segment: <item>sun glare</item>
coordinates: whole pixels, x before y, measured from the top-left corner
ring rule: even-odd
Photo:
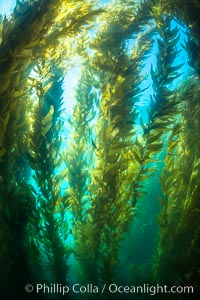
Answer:
[[[14,8],[16,5],[16,1],[14,0],[0,0],[0,13],[1,15],[5,15],[8,16]]]

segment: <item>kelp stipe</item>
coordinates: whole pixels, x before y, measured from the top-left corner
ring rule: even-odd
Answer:
[[[33,280],[32,274],[29,266],[35,264],[39,271],[39,262],[38,255],[32,250],[36,246],[35,239],[36,231],[34,225],[38,221],[36,209],[36,203],[34,191],[28,181],[30,169],[27,163],[27,159],[26,155],[28,138],[24,135],[28,126],[24,109],[23,99],[16,97],[12,97],[8,102],[6,107],[12,107],[13,111],[7,110],[2,106],[1,114],[2,112],[1,124],[3,127],[1,134],[2,149],[5,150],[1,152],[0,167],[0,178],[1,182],[0,187],[0,241],[1,245],[0,250],[0,263],[1,271],[0,280],[1,296],[5,299],[24,299],[24,286],[28,280]],[[1,97],[2,102],[13,93],[10,90]],[[19,276],[19,270],[23,273]],[[13,288],[10,288],[11,284]]]
[[[35,172],[34,179],[37,185],[38,192],[37,207],[40,214],[40,235],[41,237],[39,241],[41,245],[42,252],[45,252],[48,267],[45,271],[47,281],[51,281],[51,274],[53,274],[53,280],[60,283],[65,283],[67,275],[67,267],[66,263],[67,259],[66,255],[67,251],[61,236],[60,228],[63,228],[62,237],[66,231],[67,232],[66,226],[62,224],[61,214],[57,212],[57,207],[60,203],[61,194],[60,187],[62,183],[62,179],[56,171],[60,166],[62,159],[59,154],[61,140],[60,135],[61,126],[62,126],[60,118],[62,101],[62,91],[61,89],[62,81],[55,77],[50,88],[45,92],[45,85],[39,84],[35,88],[38,100],[38,105],[35,109],[33,127],[31,135],[30,150],[31,165]],[[45,65],[41,63],[35,67],[35,72],[37,77],[44,82],[48,73],[46,74],[43,69],[45,69]]]
[[[27,155],[28,136],[25,135],[28,125],[28,123],[24,115],[24,107],[23,102],[18,100],[15,109],[9,113],[9,118],[3,140],[6,151],[0,163],[1,173],[0,199],[1,203],[0,208],[1,246],[0,254],[1,276],[1,294],[4,299],[23,299],[24,295],[24,287],[27,281],[34,281],[34,277],[40,269],[40,265],[38,253],[35,249],[37,249],[37,231],[35,226],[38,222],[38,217],[36,207],[35,191],[28,182],[30,175],[30,167],[27,163]],[[11,284],[14,289],[9,289]],[[22,273],[19,277],[19,269]],[[33,267],[32,272],[30,267]]]
[[[89,191],[91,195],[91,207],[88,211],[91,224],[88,237],[91,246],[88,250],[88,263],[92,266],[95,273],[95,281],[100,283],[105,282],[109,283],[113,280],[114,272],[118,259],[119,246],[124,234],[127,230],[133,215],[132,194],[133,170],[128,169],[133,156],[131,150],[133,143],[132,138],[134,134],[134,121],[137,115],[134,104],[140,91],[139,84],[140,80],[139,71],[141,67],[141,57],[148,53],[150,45],[149,41],[145,42],[143,47],[134,48],[129,58],[126,52],[126,38],[130,37],[138,29],[137,16],[135,21],[134,16],[130,14],[131,9],[135,6],[130,2],[128,8],[120,2],[115,6],[111,6],[102,17],[102,20],[109,19],[109,24],[102,25],[96,39],[90,43],[95,52],[92,62],[93,73],[98,82],[97,86],[100,91],[98,119],[95,126],[96,130],[93,139],[93,145],[95,153],[95,164],[90,168],[91,176],[91,181],[89,185]],[[131,22],[135,23],[135,27]],[[127,22],[128,26],[124,26]]]
[[[99,26],[100,30],[95,37],[91,33],[90,57],[84,56],[84,71],[77,90],[77,104],[73,115],[69,120],[74,131],[70,139],[71,146],[66,148],[65,156],[57,156],[60,144],[61,119],[60,102],[54,101],[49,92],[56,93],[56,99],[61,99],[61,81],[70,59],[78,49],[72,45],[75,34],[83,35],[84,24],[91,25],[95,15],[103,12],[87,1],[42,0],[38,1],[20,1],[10,20],[4,18],[1,23],[0,68],[0,161],[1,201],[0,205],[1,239],[0,259],[3,271],[1,275],[4,295],[10,280],[15,284],[16,292],[10,296],[14,299],[23,298],[22,287],[16,288],[26,279],[34,283],[43,278],[42,270],[47,270],[41,263],[41,257],[51,268],[46,277],[49,283],[55,279],[66,284],[66,274],[70,275],[66,262],[68,255],[67,245],[63,242],[69,233],[74,236],[73,250],[81,268],[81,281],[98,283],[124,280],[123,275],[117,273],[116,265],[120,270],[119,251],[123,237],[128,234],[129,225],[146,186],[154,172],[160,173],[153,164],[157,159],[157,155],[165,156],[165,165],[160,179],[162,188],[161,211],[158,217],[159,228],[158,246],[151,276],[147,279],[151,282],[169,282],[181,284],[189,283],[198,288],[199,268],[199,226],[198,222],[199,206],[199,82],[199,69],[199,0],[150,1],[113,1],[114,5],[108,6],[94,27]],[[136,104],[142,91],[143,78],[140,71],[146,56],[152,48],[152,37],[158,40],[157,65],[151,69],[154,92],[151,99],[148,122],[138,122]],[[183,24],[190,36],[185,46],[194,75],[189,82],[178,86],[178,93],[173,86],[184,67],[173,64],[177,54],[178,30],[170,25],[175,16],[177,24]],[[92,132],[88,129],[87,114],[93,104],[92,113]],[[63,178],[69,186],[65,196],[61,190]],[[67,162],[65,170],[58,174],[59,167],[64,158]],[[69,209],[75,222],[67,227]],[[135,273],[140,270],[139,280],[146,278],[142,273],[142,268],[135,266]],[[20,283],[18,276],[17,268],[23,270],[24,275]],[[91,90],[96,90],[99,97],[95,97]],[[85,102],[87,92],[92,97]],[[137,275],[129,278],[131,284]],[[97,116],[93,117],[93,107]],[[31,174],[35,176],[35,183],[32,179]],[[82,169],[87,166],[87,173]],[[145,208],[141,204],[140,211]],[[141,116],[144,110],[139,110]]]
[[[88,259],[89,251],[91,251],[90,238],[88,231],[91,225],[89,220],[90,200],[90,195],[88,192],[88,186],[91,179],[90,176],[89,169],[93,162],[92,159],[96,150],[93,144],[92,129],[91,122],[93,122],[95,116],[94,105],[95,98],[97,97],[94,90],[94,80],[91,75],[91,71],[89,65],[85,62],[82,72],[80,80],[76,89],[76,93],[75,97],[76,101],[73,114],[69,121],[71,128],[71,135],[68,141],[68,147],[64,156],[66,164],[66,178],[69,186],[66,192],[66,198],[69,205],[69,210],[72,214],[72,224],[71,224],[74,241],[73,245],[74,249],[73,251],[78,262],[76,273],[81,283],[90,282],[94,276],[94,270],[90,267],[90,263]]]
[[[200,5],[199,1],[194,0],[188,1],[190,0],[171,0],[169,1],[163,1],[163,5],[164,5],[166,11],[172,14],[176,19],[187,31],[188,37],[188,41],[185,48],[188,51],[189,55],[188,60],[189,58],[189,63],[192,67],[196,69],[196,71],[200,76],[200,60],[199,56],[200,44],[200,36],[199,32],[200,24],[199,16],[200,12]]]
[[[25,108],[29,108],[26,103],[26,89],[27,79],[25,78],[27,74],[25,70],[22,71],[23,66],[23,62],[13,56],[12,53],[17,48],[17,44],[11,43],[10,36],[7,35],[8,31],[12,29],[12,22],[5,19],[2,22],[2,39],[0,47],[0,68],[1,78],[0,97],[1,101],[0,110],[0,125],[1,129],[0,138],[0,178],[1,182],[0,191],[0,197],[1,207],[0,211],[1,227],[1,246],[0,254],[1,276],[1,297],[12,299],[24,298],[24,286],[28,280],[33,280],[30,267],[35,264],[36,268],[34,270],[35,275],[39,269],[38,253],[33,250],[37,248],[35,239],[36,233],[35,225],[38,221],[36,209],[36,203],[34,191],[28,181],[30,174],[30,168],[27,164],[27,159],[26,155],[28,146],[28,136],[26,135],[28,127],[28,122]],[[19,270],[23,271],[19,277]]]
[[[160,2],[156,2],[156,10],[152,2],[152,15],[155,20],[159,37],[157,38],[158,48],[156,69],[151,68],[151,73],[153,84],[154,94],[151,98],[149,113],[149,123],[144,127],[144,131],[147,141],[147,150],[149,147],[150,153],[158,152],[159,154],[165,145],[163,137],[171,132],[175,135],[178,129],[176,121],[180,112],[181,104],[179,100],[176,96],[176,90],[171,89],[171,83],[178,78],[181,74],[179,70],[184,64],[176,65],[174,67],[174,61],[178,54],[176,47],[179,38],[178,31],[176,27],[172,29],[172,22],[173,18],[171,15],[163,13],[163,7]],[[165,209],[162,212],[162,218],[159,217],[159,223],[161,227],[166,225],[167,219],[166,221]],[[162,278],[156,277],[158,281]],[[159,264],[163,264],[161,260]]]
[[[189,284],[194,286],[194,289],[197,289],[199,275],[198,254],[198,248],[199,242],[198,238],[199,226],[198,222],[199,202],[199,177],[198,173],[199,167],[199,149],[197,141],[199,140],[199,120],[198,116],[199,110],[199,79],[195,78],[191,78],[188,82],[181,85],[180,93],[178,97],[183,103],[183,108],[180,118],[180,123],[174,129],[168,143],[167,154],[165,161],[165,166],[162,176],[162,187],[165,198],[162,215],[160,217],[162,229],[160,235],[160,242],[158,247],[157,272],[157,278],[163,281],[178,284]],[[168,243],[165,241],[168,237]],[[190,234],[187,233],[189,229]]]
[[[178,71],[183,65],[173,65],[174,60],[178,52],[176,49],[176,44],[179,37],[177,28],[171,29],[171,22],[173,18],[171,16],[163,14],[162,8],[157,2],[156,10],[152,2],[150,12],[152,17],[153,25],[155,23],[154,36],[158,45],[156,65],[154,69],[151,66],[151,74],[153,85],[154,94],[151,97],[150,106],[148,109],[148,122],[144,124],[141,116],[140,119],[140,123],[143,133],[138,139],[137,137],[132,150],[136,161],[137,169],[135,180],[133,184],[135,193],[135,200],[136,202],[145,191],[145,183],[147,183],[148,178],[156,173],[161,173],[156,164],[165,146],[164,139],[176,124],[175,118],[180,111],[180,105],[176,97],[176,90],[171,89],[171,83],[182,74]],[[142,276],[151,282],[153,277],[152,270],[149,266],[148,270],[149,274],[147,274],[147,269],[141,267],[136,268],[136,273],[138,269],[140,269],[141,274],[138,279],[140,281]],[[134,271],[131,271],[130,275],[137,279],[137,274],[134,275]]]
[[[1,234],[2,240],[1,245],[6,245],[1,248],[1,289],[4,299],[22,299],[28,295],[24,292],[24,287],[27,281],[35,283],[45,278],[40,271],[40,251],[39,238],[37,234],[41,230],[40,221],[36,207],[36,195],[32,186],[27,184],[30,176],[29,172],[30,168],[27,164],[27,156],[31,166],[32,164],[30,152],[28,148],[30,144],[29,133],[33,122],[29,113],[32,107],[28,99],[31,98],[30,81],[27,81],[31,71],[40,58],[47,58],[50,64],[60,57],[61,50],[65,53],[59,46],[63,43],[66,47],[65,39],[59,40],[68,33],[71,37],[81,29],[85,24],[89,24],[100,10],[93,11],[93,4],[83,1],[44,1],[33,1],[24,3],[20,2],[9,20],[5,17],[1,23],[0,68],[1,83],[0,88],[0,96],[1,100],[0,109],[0,156],[1,172],[0,176],[1,184]],[[49,123],[48,119],[43,128],[43,134],[46,135]],[[40,85],[41,83],[36,79],[33,84]],[[70,22],[70,28],[66,26],[66,22]],[[59,275],[58,265],[55,270]],[[9,289],[11,284],[14,289]],[[54,51],[56,45],[58,48]]]
[[[162,14],[162,6],[157,4],[156,10],[154,10],[154,6],[151,7],[152,15],[156,23],[156,29],[159,36],[157,39],[158,49],[156,67],[155,71],[151,66],[151,74],[153,85],[154,93],[151,97],[150,106],[148,109],[148,123],[144,125],[141,118],[141,124],[143,131],[143,137],[145,148],[145,152],[144,150],[137,154],[139,162],[143,163],[150,158],[152,158],[155,154],[160,152],[163,148],[164,144],[163,138],[165,134],[171,130],[171,126],[175,123],[175,116],[179,111],[179,104],[175,96],[176,91],[170,88],[170,84],[182,74],[178,70],[184,65],[182,64],[173,67],[173,63],[178,53],[176,49],[176,44],[179,38],[177,28],[171,29],[171,22],[173,19],[171,16]],[[143,153],[143,157],[138,156]]]
[[[171,112],[173,128],[170,129],[171,133],[167,143],[167,153],[165,157],[165,166],[161,175],[161,184],[163,196],[160,200],[162,209],[158,217],[158,221],[160,226],[160,232],[157,251],[154,268],[154,278],[155,282],[175,284],[190,284],[196,286],[197,280],[193,278],[199,278],[199,274],[196,267],[197,263],[192,258],[194,253],[197,258],[196,246],[193,247],[193,242],[198,244],[197,231],[193,228],[198,228],[198,225],[191,228],[190,220],[196,218],[194,211],[199,209],[195,199],[199,198],[195,193],[198,189],[199,185],[197,172],[198,164],[198,156],[195,151],[197,142],[196,135],[199,136],[198,125],[198,102],[197,98],[199,94],[198,79],[193,76],[188,83],[184,83],[179,86],[178,90],[172,99],[174,103],[174,107]],[[195,51],[195,49],[188,47],[193,37],[190,36],[189,41],[184,47],[188,52],[190,65],[195,68],[198,74],[198,57],[191,55],[191,51]],[[192,9],[188,8],[188,15],[183,15],[183,9],[182,4],[176,12],[176,16],[182,20],[193,18],[190,14]],[[190,232],[191,239],[187,237],[187,232]],[[193,127],[194,135],[191,136]],[[187,213],[184,212],[187,205]],[[174,13],[174,2],[172,10]]]

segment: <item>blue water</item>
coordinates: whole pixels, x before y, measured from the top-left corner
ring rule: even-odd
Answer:
[[[74,112],[77,107],[77,88],[81,82],[81,77],[85,62],[78,54],[70,59],[70,66],[64,75],[62,86],[62,112],[59,118],[63,125],[59,133],[61,144],[57,154],[62,158],[61,164],[55,168],[49,178],[55,183],[56,176],[66,170],[65,177],[58,187],[59,193],[56,204],[51,203],[51,196],[46,196],[42,189],[42,183],[37,177],[37,172],[29,166],[28,171],[25,175],[26,183],[33,187],[35,200],[34,213],[41,210],[42,214],[36,222],[39,234],[36,246],[35,253],[39,252],[39,257],[43,259],[43,267],[46,273],[46,278],[52,281],[54,268],[46,267],[52,258],[62,263],[62,258],[66,256],[66,261],[69,267],[66,280],[74,284],[79,280],[84,280],[84,267],[88,260],[91,264],[85,268],[89,274],[96,263],[97,269],[94,269],[94,282],[106,280],[101,278],[102,263],[101,258],[107,254],[114,243],[110,237],[116,228],[112,228],[112,224],[107,226],[106,221],[96,222],[102,226],[93,239],[93,243],[97,242],[97,258],[91,263],[89,243],[91,237],[86,234],[95,232],[95,219],[101,218],[101,215],[93,215],[89,212],[93,209],[93,200],[100,196],[103,203],[104,215],[110,200],[106,195],[100,195],[104,187],[98,177],[97,167],[100,174],[104,167],[112,166],[113,162],[109,162],[104,166],[102,155],[106,156],[97,142],[104,142],[102,136],[98,136],[100,126],[105,126],[106,122],[101,120],[101,108],[102,92],[106,87],[101,85],[99,74],[94,75],[98,86],[93,86],[86,96],[94,94],[96,98],[93,108],[96,113],[87,123],[88,127],[87,137],[79,136],[79,142],[75,137],[79,129],[74,124]],[[137,278],[137,274],[150,275],[158,246],[159,235],[161,230],[157,219],[162,208],[158,197],[163,197],[160,177],[165,163],[166,151],[169,134],[163,134],[164,148],[152,157],[158,161],[148,163],[146,167],[154,168],[153,176],[142,182],[142,190],[146,193],[138,198],[133,210],[134,215],[127,230],[123,234],[116,257],[117,263],[113,271],[115,280],[125,285],[142,281],[145,277]],[[141,124],[141,120],[146,126],[150,126],[153,122],[149,113],[151,98],[155,91],[151,74],[151,70],[156,72],[158,52],[158,41],[160,37],[158,33],[153,36],[151,49],[147,57],[143,60],[140,72],[141,80],[140,88],[145,91],[138,95],[134,104],[134,108],[138,115],[134,120],[128,120],[130,124],[134,124],[135,133],[130,140],[135,148],[137,140],[144,146],[144,132]],[[180,76],[167,86],[175,94],[184,80],[196,73],[188,64],[188,54],[184,46],[187,41],[187,28],[174,20],[171,23],[171,29],[178,28],[179,40],[176,45],[177,54],[172,66],[183,64],[179,70]],[[80,184],[81,176],[86,177],[84,184],[86,187],[94,184],[96,191],[83,190],[81,200],[86,204],[80,204],[81,213],[86,215],[81,219],[75,216],[68,194],[73,196],[74,190],[78,194],[75,183]],[[9,17],[15,7],[17,1],[0,0],[0,13]],[[54,237],[49,230],[49,236],[57,241],[53,244],[54,249],[47,243],[47,250],[43,243],[46,237],[41,228],[49,228],[51,225],[53,229],[57,228],[58,235]],[[126,54],[130,56],[137,42],[136,38],[128,38],[126,42]],[[99,22],[95,21],[88,34],[90,40],[98,36]],[[49,149],[55,142],[58,137],[49,138],[45,133],[43,137],[44,144]],[[54,256],[53,250],[61,244],[65,248],[66,254]],[[87,53],[91,62],[95,55],[95,51],[88,46]],[[48,107],[43,110],[43,123],[52,106],[48,103]],[[105,6],[116,1],[99,1],[99,5]],[[33,99],[32,111],[37,104],[33,97],[37,95],[32,93],[29,100]],[[105,230],[108,235],[109,246],[105,241],[107,237],[99,234]],[[77,245],[77,241],[80,236],[85,239],[81,241],[81,250]],[[29,111],[29,116],[33,126],[36,121]],[[113,178],[107,178],[104,184],[111,184]],[[74,168],[70,165],[70,159],[75,157]],[[83,169],[79,168],[80,158],[82,159]],[[45,148],[38,148],[44,156]],[[48,166],[44,158],[42,162],[48,170]],[[5,220],[10,215],[7,207]],[[79,251],[85,254],[83,258],[79,256]],[[120,155],[128,155],[124,149]],[[17,149],[15,144],[10,153]],[[14,224],[18,229],[19,220]],[[74,233],[75,228],[82,230]],[[35,239],[33,234],[28,240]],[[99,186],[95,186],[95,181],[99,182]],[[17,229],[13,229],[14,233],[18,234]],[[178,124],[180,116],[175,120]],[[63,233],[62,225],[66,225]],[[113,217],[109,210],[108,216]],[[36,76],[32,70],[31,76]],[[8,197],[14,197],[11,192]],[[112,259],[109,257],[108,266]],[[82,118],[82,111],[78,117]],[[99,241],[101,237],[105,242]],[[119,142],[123,142],[123,136]],[[112,144],[112,138],[108,141]],[[85,145],[85,149],[82,144],[82,140]],[[13,185],[17,188],[17,182]],[[106,215],[108,224],[110,221]],[[86,247],[88,254],[84,252]],[[30,256],[34,256],[34,250]],[[69,181],[70,175],[73,180]],[[126,185],[127,191],[130,186]],[[128,168],[126,170],[129,177]],[[90,224],[89,229],[86,225]],[[80,235],[84,233],[85,237]],[[24,236],[28,233],[24,232]]]

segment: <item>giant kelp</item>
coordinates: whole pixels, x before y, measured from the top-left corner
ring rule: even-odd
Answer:
[[[54,59],[60,55],[59,46],[59,38],[72,36],[79,30],[81,26],[89,22],[93,17],[94,13],[91,12],[91,4],[78,2],[74,3],[69,1],[62,2],[62,14],[60,11],[60,3],[57,1],[42,1],[39,3],[36,1],[29,4],[24,14],[17,10],[12,16],[11,20],[7,20],[5,16],[2,22],[2,39],[0,47],[0,56],[1,88],[0,92],[1,98],[1,130],[2,134],[1,143],[1,156],[3,156],[5,151],[3,139],[9,119],[10,113],[14,108],[17,100],[24,93],[23,88],[26,84],[24,79],[27,78],[28,73],[37,61],[37,58],[46,56],[50,59]],[[80,20],[74,17],[74,15],[80,16]],[[64,40],[65,47],[67,50],[66,40]],[[51,51],[58,45],[55,52]],[[67,12],[67,18],[65,14],[65,9]],[[69,23],[67,27],[66,21]]]
[[[92,158],[96,149],[93,141],[91,125],[90,125],[95,116],[94,105],[94,101],[97,96],[94,87],[94,81],[91,75],[91,70],[87,64],[83,67],[81,78],[76,90],[76,103],[73,115],[69,122],[72,128],[68,148],[65,153],[65,157],[67,169],[66,170],[66,177],[69,187],[67,188],[66,195],[69,205],[69,209],[72,214],[72,234],[75,240],[74,243],[74,250],[75,256],[80,264],[79,273],[79,280],[85,282],[86,270],[89,270],[88,259],[88,252],[92,250],[92,244],[88,249],[87,242],[90,224],[87,213],[90,203],[90,196],[88,192],[88,185],[91,179],[89,171],[89,167],[92,163]]]
[[[176,65],[174,67],[173,63],[178,54],[176,47],[177,42],[179,38],[177,27],[171,29],[173,17],[172,16],[163,14],[162,10],[162,6],[157,4],[157,9],[155,11],[152,4],[151,13],[155,21],[155,30],[158,34],[157,40],[158,48],[156,66],[155,71],[151,65],[151,78],[152,78],[154,94],[150,96],[151,100],[148,110],[148,120],[147,124],[143,124],[142,116],[140,120],[143,132],[143,142],[141,145],[137,141],[135,155],[140,164],[141,174],[143,177],[144,165],[151,162],[152,157],[163,149],[164,143],[163,138],[175,123],[175,117],[179,111],[179,103],[175,96],[175,91],[171,88],[172,82],[181,75],[178,71],[184,64]]]
[[[199,83],[197,78],[192,78],[182,87],[178,98],[182,100],[184,109],[179,117],[179,121],[175,127],[168,142],[167,153],[165,160],[165,167],[162,174],[161,181],[164,197],[162,204],[163,209],[159,217],[161,222],[161,230],[157,261],[156,278],[162,281],[179,284],[181,283],[188,284],[192,284],[196,286],[199,277],[197,255],[198,257],[198,237],[199,227],[198,223],[199,199],[199,178],[198,174],[199,162],[199,150],[196,142],[199,136],[199,118],[197,116],[199,108]],[[184,122],[179,124],[183,118]],[[187,233],[189,229],[190,237]],[[173,272],[173,277],[169,276]]]
[[[139,86],[141,80],[139,73],[141,66],[141,57],[145,57],[149,50],[151,44],[148,39],[144,44],[140,44],[140,40],[145,41],[141,37],[138,40],[138,48],[133,48],[129,57],[126,53],[126,38],[131,36],[132,21],[137,23],[137,18],[130,14],[130,7],[134,8],[133,4],[129,3],[130,6],[121,3],[118,5],[109,9],[106,13],[109,17],[103,15],[103,19],[110,19],[109,23],[103,24],[96,39],[90,44],[95,51],[94,58],[92,62],[93,72],[98,82],[97,86],[100,91],[99,108],[98,116],[93,144],[96,157],[95,156],[96,163],[90,168],[92,179],[89,187],[89,191],[91,195],[91,206],[86,213],[89,213],[91,221],[88,239],[88,244],[90,248],[87,265],[95,271],[96,279],[93,274],[93,282],[111,282],[113,278],[113,270],[117,263],[120,242],[129,225],[132,218],[134,205],[133,201],[134,195],[133,184],[136,170],[133,165],[129,166],[135,158],[132,151],[134,130],[134,121],[137,115],[134,105],[141,90]],[[150,32],[144,36],[148,38],[152,35]],[[130,27],[127,31],[126,22]]]
[[[116,272],[120,260],[119,253],[124,238],[132,231],[131,224],[136,216],[135,208],[142,211],[143,207],[138,207],[141,197],[147,190],[149,179],[156,171],[163,191],[160,197],[160,212],[157,219],[159,226],[156,254],[152,262],[150,282],[181,284],[189,283],[197,286],[199,250],[199,200],[199,77],[199,38],[198,1],[167,1],[114,1],[102,10],[95,7],[97,2],[43,0],[39,1],[19,1],[10,18],[1,18],[0,71],[0,129],[0,192],[1,240],[0,259],[2,267],[1,277],[5,295],[11,282],[16,288],[10,296],[14,299],[23,298],[23,286],[27,279],[34,283],[44,279],[48,282],[69,283],[69,253],[75,253],[71,262],[75,271],[78,262],[78,272],[71,273],[84,283],[110,283],[114,280],[123,281]],[[75,94],[76,102],[71,116],[64,120],[62,97],[62,79],[73,63],[74,56],[81,56],[82,72]],[[183,47],[188,53],[191,77],[187,84],[177,84],[184,66],[176,62],[180,52],[179,33],[182,25],[187,29],[187,40]],[[151,96],[147,93],[146,79],[142,72],[149,55],[155,51],[155,62],[147,76],[152,80],[153,92]],[[146,122],[139,107],[143,92],[149,102],[148,117]],[[163,170],[157,169],[158,157],[165,157]],[[92,30],[88,36],[83,29],[85,25]],[[20,279],[16,270],[21,268],[24,274]],[[92,23],[96,14],[101,14],[96,23]],[[134,280],[135,276],[133,271],[128,281]],[[68,128],[72,133],[67,136]],[[68,139],[67,145],[62,141]],[[73,241],[68,245],[71,236]]]
[[[198,96],[199,92],[198,85],[198,78],[194,74],[186,85],[184,82],[179,88],[180,92],[173,96],[176,110],[172,113],[173,119],[172,123],[173,127],[167,145],[167,153],[165,159],[165,166],[161,175],[161,185],[163,192],[163,196],[160,202],[162,208],[158,218],[160,226],[160,235],[157,253],[156,263],[154,267],[155,277],[155,281],[167,282],[171,284],[192,284],[196,287],[196,280],[199,276],[198,271],[197,260],[191,257],[197,257],[198,250],[194,243],[198,243],[198,221],[194,227],[194,220],[198,220],[194,213],[198,211],[198,193],[197,191],[199,187],[197,171],[198,167],[198,151],[196,148],[199,133],[198,130]],[[198,75],[198,56],[191,55],[191,51],[195,51],[195,47],[191,46],[191,40],[196,39],[195,34],[189,38],[186,48],[189,54],[189,63],[195,70]],[[186,10],[184,5],[184,14],[187,10],[188,15],[183,16],[188,20],[192,17],[193,8]],[[188,239],[187,234],[189,230],[191,238]],[[179,18],[182,22],[183,15],[182,13]],[[183,10],[179,7],[176,17],[178,17],[178,11]],[[193,27],[186,22],[190,29]]]
[[[1,26],[0,67],[1,84],[0,93],[1,103],[0,107],[1,123],[0,149],[1,179],[1,219],[2,237],[1,245],[6,244],[1,250],[2,282],[2,295],[11,298],[23,298],[24,286],[27,280],[38,281],[40,277],[38,268],[39,264],[39,240],[38,231],[42,230],[40,224],[41,218],[38,214],[38,208],[46,210],[46,229],[47,239],[52,243],[51,248],[54,253],[53,272],[56,278],[65,281],[66,274],[60,271],[60,265],[65,269],[65,262],[60,262],[65,253],[61,256],[55,254],[56,250],[62,247],[58,237],[58,231],[52,239],[51,230],[51,224],[54,228],[56,222],[51,210],[49,211],[45,205],[45,200],[49,197],[45,184],[49,187],[50,182],[41,183],[41,177],[37,177],[40,168],[41,174],[45,172],[44,168],[48,169],[47,163],[53,162],[49,155],[45,146],[46,136],[53,123],[57,112],[56,103],[43,103],[43,98],[55,79],[53,75],[52,64],[56,59],[58,68],[58,61],[62,54],[62,63],[69,44],[68,38],[73,36],[83,25],[88,24],[99,11],[92,11],[92,4],[85,1],[76,2],[70,1],[35,1],[25,3],[21,3],[17,6],[9,20],[5,16],[2,21]],[[37,127],[30,114],[33,105],[30,100],[32,92],[36,93],[40,100],[40,104],[35,113],[40,118],[36,121],[41,122],[39,136],[32,134],[32,146],[40,139],[37,150],[32,148],[32,152],[36,151],[36,158],[40,155],[40,164],[30,155],[30,132],[33,125],[35,131]],[[28,185],[30,166],[37,170],[36,177],[43,194],[43,199],[37,203],[37,213],[36,210],[36,197],[34,193],[33,184]],[[48,75],[44,77],[33,78],[30,74],[34,67],[38,66],[44,59],[48,59]],[[59,188],[55,178],[51,195],[55,205]],[[23,276],[17,275],[19,269],[23,269]],[[58,82],[63,73],[57,72]],[[10,283],[17,288],[10,290]],[[45,164],[44,159],[47,155],[49,159]],[[59,128],[59,120],[55,127]],[[30,165],[26,164],[29,159]],[[51,206],[49,201],[47,207]],[[65,49],[61,47],[65,44]],[[51,181],[52,173],[49,178]],[[43,105],[46,105],[45,111]],[[38,264],[34,266],[37,260]],[[64,64],[61,69],[65,68]],[[48,171],[45,176],[49,175]],[[54,169],[50,168],[50,172]]]
[[[196,69],[197,73],[200,74],[200,60],[199,56],[200,42],[200,34],[199,30],[200,26],[199,16],[200,10],[200,6],[199,1],[194,0],[192,1],[185,0],[183,1],[177,0],[175,1],[165,1],[165,7],[167,10],[172,12],[172,13],[183,26],[187,29],[188,39],[187,43],[186,44],[186,49],[189,53],[189,64]]]
[[[60,144],[61,142],[60,137],[61,123],[60,118],[62,100],[60,91],[62,82],[55,79],[50,89],[47,90],[46,95],[43,87],[39,85],[36,87],[36,91],[38,98],[38,105],[35,110],[33,128],[31,135],[29,159],[30,157],[31,166],[35,172],[34,179],[38,187],[39,193],[37,200],[37,203],[41,226],[41,239],[38,241],[44,249],[50,266],[49,269],[45,270],[48,278],[48,272],[53,274],[54,281],[65,282],[67,274],[66,257],[67,251],[60,236],[63,228],[62,237],[67,231],[67,227],[62,222],[61,214],[58,214],[56,210],[56,206],[59,205],[60,191],[60,187],[62,182],[62,178],[59,173],[55,174],[62,161],[59,154]],[[42,63],[35,67],[35,71],[39,78],[43,77],[43,81],[46,75],[43,71],[44,67]]]

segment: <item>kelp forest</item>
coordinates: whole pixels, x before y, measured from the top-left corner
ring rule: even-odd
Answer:
[[[148,299],[153,296],[157,299],[187,299],[198,296],[200,288],[200,77],[200,2],[196,0],[118,0],[114,1],[72,0],[19,0],[9,15],[0,14],[0,300],[57,299]],[[167,286],[168,292],[163,292],[160,286]],[[143,291],[136,291],[137,286],[143,287]],[[184,287],[191,287],[191,295]],[[156,293],[150,287],[160,288]],[[176,293],[169,289],[177,286]]]

